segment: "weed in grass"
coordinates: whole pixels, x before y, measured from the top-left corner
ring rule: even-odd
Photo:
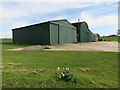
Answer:
[[[106,83],[100,82],[102,85],[106,85]]]
[[[5,64],[11,65],[20,66],[22,64],[20,63],[13,63],[9,62]]]
[[[74,83],[77,83],[78,82],[76,77],[75,77],[71,71],[69,71],[69,68],[63,69],[65,68],[60,69],[58,66],[58,71],[60,71],[59,74],[59,79],[63,80],[67,82],[70,81]]]
[[[26,67],[22,67],[24,68],[18,70],[18,71],[22,71],[23,72],[27,71]]]
[[[24,83],[24,87],[29,88],[31,88],[29,87],[31,86],[26,83]]]
[[[95,87],[97,88],[103,88],[103,87],[99,85],[97,86]]]
[[[107,76],[102,72],[102,76],[105,77]]]
[[[84,68],[79,68],[82,72],[89,71],[90,71],[90,69],[86,67]]]
[[[2,71],[2,73],[8,74],[10,73],[6,70],[7,71]]]
[[[92,81],[89,83],[97,85],[97,82],[93,81]]]
[[[33,70],[29,72],[32,74],[36,74],[41,72],[45,72],[47,70],[45,69],[36,69],[34,72]]]

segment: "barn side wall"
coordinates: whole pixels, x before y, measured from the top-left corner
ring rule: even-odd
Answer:
[[[39,24],[26,27],[15,29],[13,31],[13,42],[16,43],[31,44],[50,44],[50,40],[49,29],[49,23],[41,23],[43,24]]]

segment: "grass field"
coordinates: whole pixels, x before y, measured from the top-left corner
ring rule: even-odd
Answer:
[[[96,52],[78,51],[44,51],[40,50],[30,51],[8,51],[5,49],[24,47],[28,46],[30,45],[16,44],[12,44],[10,38],[9,40],[3,39],[2,57],[2,63],[3,61],[2,67],[3,65],[2,78],[2,82],[3,88],[118,88],[118,54],[115,52]],[[68,68],[69,68],[78,79],[79,83],[75,84],[71,82],[66,82],[58,79],[57,75],[56,77],[57,67]],[[38,74],[31,73],[32,71],[39,70],[43,70],[41,69],[45,70],[45,71],[37,73]],[[88,71],[82,72],[80,68],[84,68],[86,67],[90,69],[90,71]],[[11,65],[7,64],[8,62],[15,63],[20,63],[20,65]]]
[[[112,37],[101,37],[101,39],[107,40],[118,41],[120,37],[116,36]]]

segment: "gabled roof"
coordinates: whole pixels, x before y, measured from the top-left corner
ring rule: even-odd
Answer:
[[[85,23],[89,29],[89,27],[88,24],[84,21],[80,22],[75,22],[70,24],[78,24]]]
[[[42,24],[47,23],[49,23],[52,22],[50,23],[54,22],[52,23],[59,21],[66,21],[72,26],[75,28],[77,27],[75,27],[66,19],[61,19],[59,20],[53,20],[40,23],[30,25],[22,27],[11,29],[13,30],[22,28],[29,27]]]
[[[66,19],[61,19],[57,20],[52,20],[48,22],[54,22],[61,21],[65,21],[70,22]]]
[[[73,28],[77,28],[75,26],[70,23],[67,19],[62,19],[58,20],[53,20],[48,22],[54,22],[63,21],[67,21]]]

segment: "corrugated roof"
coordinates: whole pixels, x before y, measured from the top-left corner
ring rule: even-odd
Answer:
[[[42,24],[47,23],[60,21],[66,21],[70,24],[71,24],[71,27],[72,25],[75,29],[76,27],[73,26],[67,19],[61,19],[59,20],[54,20],[43,22],[39,23],[26,26],[17,28],[12,29],[12,30],[16,30],[17,29],[29,27]]]
[[[89,27],[88,24],[84,21],[80,22],[75,22],[70,24],[78,24],[85,23],[89,29]]]

